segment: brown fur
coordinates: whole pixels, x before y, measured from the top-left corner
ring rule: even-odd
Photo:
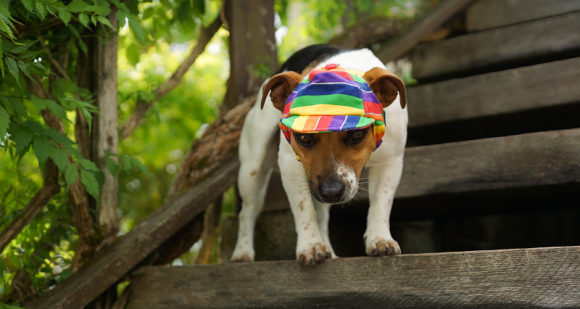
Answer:
[[[375,148],[375,141],[372,132],[372,128],[369,128],[366,136],[363,141],[355,145],[347,145],[345,142],[348,136],[349,132],[338,132],[316,133],[310,134],[314,142],[314,146],[307,148],[300,145],[295,139],[293,134],[291,144],[294,151],[300,158],[309,180],[310,189],[312,193],[317,199],[321,200],[318,194],[318,190],[320,183],[331,178],[342,179],[341,175],[336,174],[337,170],[336,166],[340,164],[351,168],[355,171],[357,179],[359,180],[363,169]],[[346,186],[359,185],[356,183],[351,184],[345,184]]]
[[[384,107],[389,106],[396,98],[399,93],[400,95],[400,103],[402,108],[405,108],[407,102],[406,95],[406,89],[404,83],[400,78],[386,70],[381,68],[376,67],[364,73],[363,78],[366,80],[370,87]]]

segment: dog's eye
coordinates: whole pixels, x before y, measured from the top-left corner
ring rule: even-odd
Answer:
[[[352,134],[352,138],[353,140],[357,140],[362,139],[365,135],[365,131],[361,130],[357,130],[359,131],[354,131]]]
[[[312,145],[313,141],[311,136],[308,134],[295,134],[295,137],[297,141],[301,144],[305,146],[309,146]]]
[[[348,137],[346,141],[347,144],[351,145],[355,145],[363,141],[367,134],[368,130],[369,129],[362,129],[364,130],[349,131]]]

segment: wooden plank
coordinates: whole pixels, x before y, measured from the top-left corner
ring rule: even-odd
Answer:
[[[421,39],[442,25],[452,17],[466,8],[473,0],[446,0],[424,17],[408,30],[385,44],[375,53],[382,62],[386,63],[400,58],[413,48]]]
[[[580,102],[580,88],[577,83],[580,79],[580,57],[567,60],[559,61],[521,68],[428,84],[408,88],[407,93],[409,104],[409,128],[437,124],[452,121],[463,120],[523,111],[538,108]]]
[[[530,61],[535,58],[547,57],[568,52],[574,53],[580,50],[580,12],[564,15],[527,23],[470,34],[436,42],[418,45],[412,52],[410,57],[413,64],[413,77],[420,80],[437,76],[480,70],[488,66],[515,65],[508,62],[521,62]]]
[[[396,194],[396,199],[421,197],[451,193],[459,193],[521,188],[528,188],[575,183],[580,183],[580,129],[533,133],[511,136],[418,147],[406,149],[402,179]],[[282,190],[276,190],[275,195],[281,202],[276,204],[275,211],[289,208],[286,195]],[[360,199],[367,200],[367,190],[362,190]]]
[[[203,210],[210,203],[235,183],[240,162],[236,159],[228,163],[210,176],[205,181],[166,204],[132,229],[129,233],[118,239],[109,247],[101,252],[88,264],[35,302],[27,308],[59,309],[82,308],[107,288],[119,280],[135,267],[161,244]]]
[[[554,185],[580,182],[580,129],[534,133],[512,136],[411,148],[406,151],[403,175],[396,196],[397,198],[418,197],[432,194],[465,192]]]
[[[293,261],[266,262],[196,266],[168,267],[144,267],[135,272],[131,286],[129,308],[135,309],[178,308],[310,308],[322,306],[326,308],[445,308],[520,308],[533,307],[570,308],[580,306],[580,247],[546,248],[408,255],[374,258],[352,258],[329,260],[314,268],[306,268]]]
[[[580,11],[580,1],[576,0],[512,0],[508,1],[504,0],[479,0],[469,7],[466,13],[466,27],[468,32],[478,31],[526,22],[573,12]]]

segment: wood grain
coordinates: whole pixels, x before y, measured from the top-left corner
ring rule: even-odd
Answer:
[[[580,183],[580,129],[533,133],[511,136],[418,147],[406,149],[402,178],[395,198],[411,198],[450,193],[458,193],[519,188],[532,188],[541,186]],[[266,206],[265,210],[281,210],[289,208],[285,192],[276,186],[270,186],[266,201],[279,200],[273,208]],[[363,200],[368,199],[366,190],[362,190],[359,197]]]
[[[568,308],[580,306],[580,247],[507,250],[408,255],[374,258],[352,258],[329,260],[314,268],[306,268],[293,261],[172,267],[144,267],[135,272],[131,286],[129,309],[184,308],[386,308],[526,308],[535,307]]]
[[[385,44],[375,53],[380,60],[384,63],[395,60],[403,56],[419,43],[421,39],[442,25],[451,18],[464,9],[473,1],[471,0],[448,0],[443,2],[431,12],[429,13],[408,30]]]
[[[90,262],[35,302],[27,308],[66,309],[82,308],[105,290],[124,276],[171,236],[200,212],[204,210],[208,203],[214,200],[235,183],[240,162],[236,159],[225,164],[202,183],[169,202],[133,228],[130,232],[116,240],[111,246],[98,253]]]
[[[538,108],[580,102],[580,88],[577,83],[580,79],[580,57],[567,60],[559,61],[532,66],[451,80],[408,88],[407,93],[409,104],[409,128],[437,124],[450,121],[463,120],[523,111]]]
[[[469,7],[466,13],[466,27],[469,32],[485,30],[544,18],[573,12],[580,11],[580,1],[574,0],[479,0]]]
[[[528,61],[534,58],[544,57],[567,52],[573,52],[580,49],[580,22],[580,12],[564,15],[527,23],[470,34],[432,43],[418,45],[411,54],[410,58],[413,63],[413,78],[422,79],[479,69],[489,66],[505,65],[509,62],[518,61]]]

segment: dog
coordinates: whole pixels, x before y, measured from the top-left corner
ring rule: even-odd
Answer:
[[[389,218],[394,197],[402,174],[404,149],[406,144],[408,115],[406,107],[406,89],[401,79],[387,71],[383,63],[367,49],[355,50],[343,50],[327,45],[315,45],[303,49],[289,58],[279,73],[265,82],[255,104],[246,117],[240,138],[239,155],[241,163],[238,181],[239,190],[242,200],[237,241],[231,262],[249,262],[254,260],[253,238],[255,222],[263,207],[269,180],[277,159],[284,188],[287,194],[296,225],[297,239],[296,257],[298,262],[308,266],[313,266],[327,259],[337,257],[331,246],[328,233],[329,211],[332,204],[348,202],[357,194],[363,168],[369,168],[369,196],[370,204],[364,241],[367,255],[372,256],[401,255],[400,247],[390,233]],[[317,101],[317,97],[308,95],[304,84],[321,72],[361,81],[362,93],[365,81],[378,101],[379,115],[383,110],[384,136],[376,130],[381,121],[363,127],[374,115],[358,118],[363,126],[345,130],[317,133],[295,130],[289,121],[301,116],[290,115],[287,102],[289,97],[306,94],[300,98]],[[320,101],[327,101],[335,88],[340,92],[351,91],[347,82],[322,82]],[[279,145],[270,146],[276,133],[281,135]],[[330,121],[332,116],[323,116],[320,121]],[[325,114],[328,105],[319,105]],[[343,97],[349,100],[359,100],[354,97]],[[290,107],[294,112],[300,108]],[[376,141],[377,134],[383,137]]]

